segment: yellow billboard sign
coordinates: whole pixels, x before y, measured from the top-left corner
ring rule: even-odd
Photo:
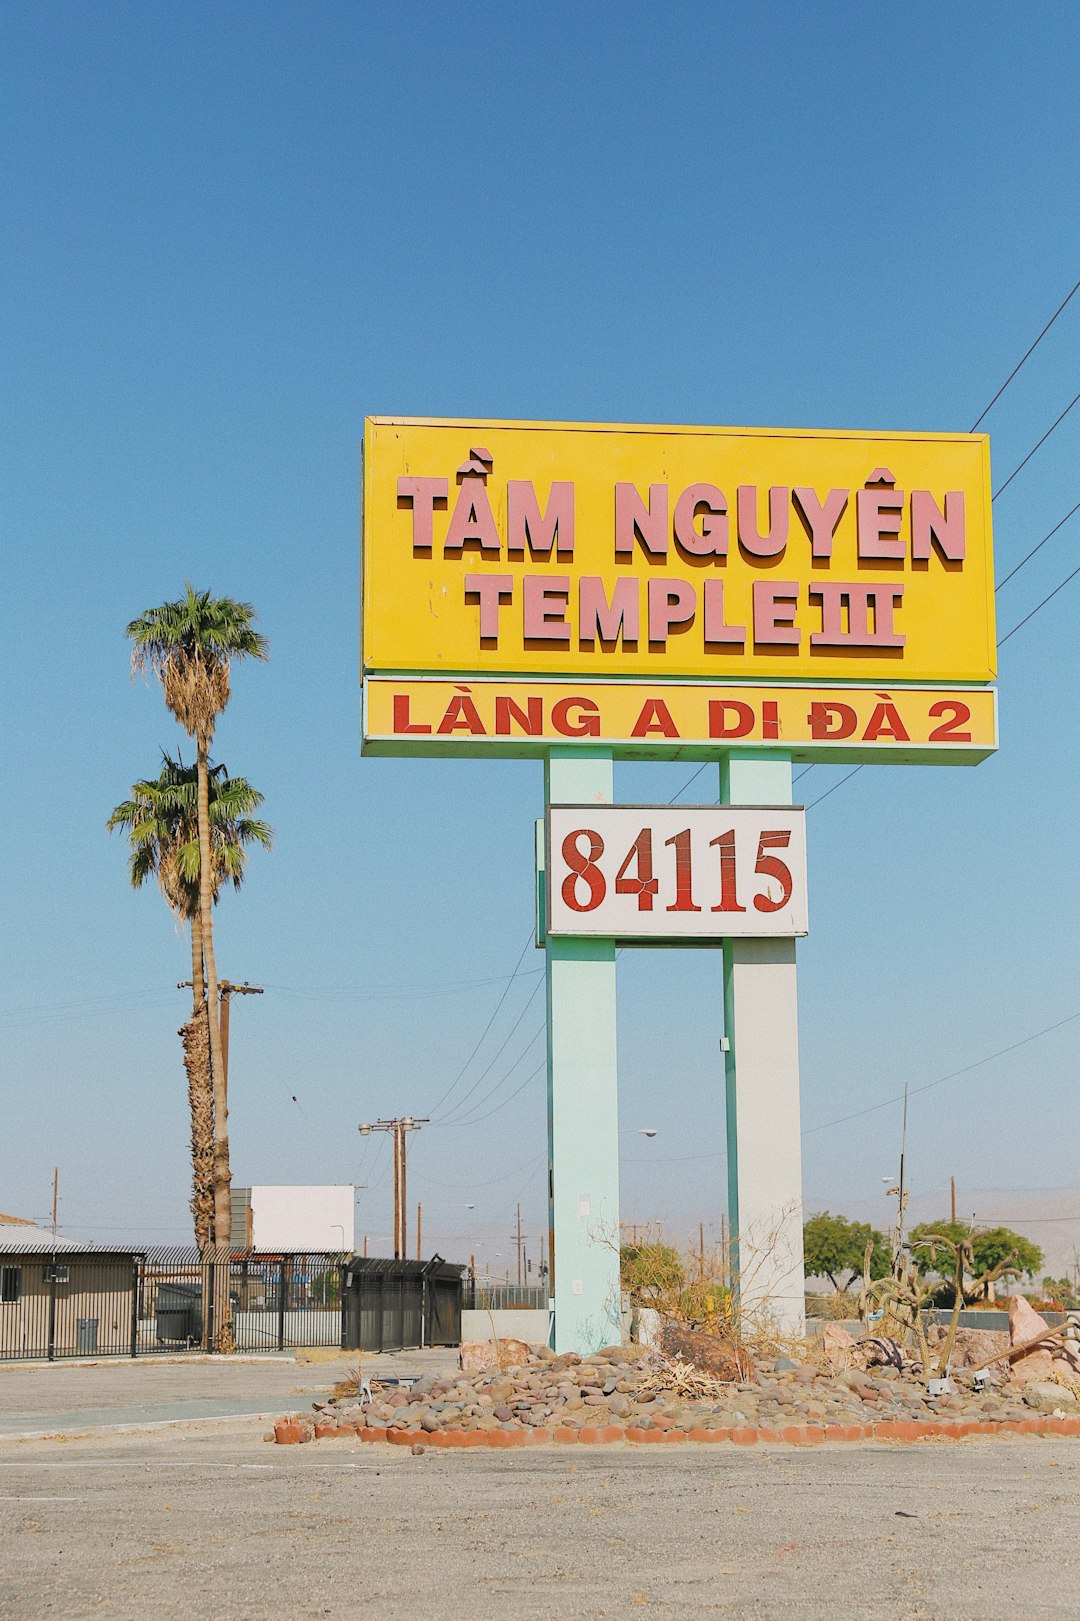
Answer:
[[[988,443],[985,435],[895,433],[369,418],[365,427],[363,547],[363,658],[365,672],[547,676],[576,680],[704,678],[717,682],[987,683],[996,675]]]
[[[897,687],[874,689],[839,685],[733,686],[683,682],[564,682],[487,677],[469,681],[374,676],[365,683],[364,732],[367,752],[383,754],[536,755],[567,744],[610,748],[615,755],[660,758],[712,758],[731,747],[784,750],[795,759],[975,764],[997,747],[996,692],[990,688]]]

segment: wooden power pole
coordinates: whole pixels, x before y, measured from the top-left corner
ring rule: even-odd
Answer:
[[[394,1215],[393,1238],[395,1259],[407,1259],[407,1214],[406,1157],[407,1133],[428,1123],[427,1117],[404,1116],[362,1123],[357,1127],[360,1135],[367,1135],[374,1131],[385,1131],[393,1136],[394,1193]],[[420,1213],[418,1207],[418,1252],[420,1240]]]

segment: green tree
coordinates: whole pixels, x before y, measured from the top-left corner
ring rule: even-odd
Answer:
[[[945,1256],[946,1264],[943,1270],[938,1263],[945,1255],[926,1243],[937,1235],[948,1239],[953,1246],[970,1243],[971,1259],[963,1287],[966,1298],[977,1298],[986,1292],[988,1285],[980,1281],[986,1274],[1007,1266],[1018,1275],[1022,1273],[1033,1277],[1042,1263],[1042,1252],[1035,1244],[1012,1230],[1002,1227],[972,1231],[968,1223],[944,1221],[920,1223],[911,1230],[909,1237],[914,1263],[925,1278],[940,1273],[945,1280],[939,1292],[943,1301],[952,1302],[955,1293],[951,1278],[952,1271],[951,1256]]]
[[[1080,1303],[1080,1296],[1073,1281],[1066,1277],[1056,1279],[1045,1275],[1040,1282],[1041,1293],[1045,1300],[1052,1303],[1058,1310],[1069,1311],[1076,1310]]]
[[[191,1206],[197,1243],[203,1251],[211,1241],[213,1222],[213,1104],[205,1009],[202,933],[199,906],[199,848],[197,822],[197,769],[165,753],[159,777],[134,783],[130,797],[115,808],[106,823],[110,831],[123,830],[128,835],[130,880],[136,890],[153,877],[174,916],[191,930],[193,1019],[181,1029],[189,1098],[193,1173]],[[226,882],[241,887],[249,845],[272,848],[272,829],[252,815],[264,798],[242,777],[230,777],[224,764],[208,765],[212,865],[211,886],[215,905]]]
[[[804,1223],[803,1233],[805,1270],[808,1276],[826,1276],[838,1292],[847,1290],[855,1277],[862,1277],[867,1243],[871,1244],[870,1277],[875,1280],[884,1277],[889,1271],[890,1260],[884,1236],[868,1224],[855,1222],[845,1217],[825,1211],[809,1217]]]
[[[199,851],[199,908],[205,970],[205,1014],[209,1038],[214,1106],[214,1227],[216,1243],[228,1245],[231,1227],[231,1180],[227,1120],[227,1102],[220,1030],[217,970],[213,947],[211,838],[209,812],[209,754],[218,718],[229,701],[232,662],[249,658],[264,659],[269,655],[266,639],[254,629],[255,612],[250,604],[195,591],[188,582],[183,598],[149,609],[127,626],[126,634],[132,642],[132,671],[152,671],[161,681],[167,707],[196,744],[197,820]],[[218,1349],[233,1349],[231,1325],[226,1305],[217,1337]],[[217,1297],[228,1302],[227,1288]]]
[[[672,1246],[657,1241],[623,1245],[620,1250],[620,1272],[622,1289],[638,1303],[651,1305],[681,1290],[685,1280],[684,1268],[677,1252]]]
[[[979,1274],[992,1269],[1011,1256],[1013,1264],[1026,1276],[1033,1278],[1043,1263],[1043,1253],[1038,1246],[1021,1235],[1005,1227],[997,1227],[973,1233],[972,1243],[975,1271]]]

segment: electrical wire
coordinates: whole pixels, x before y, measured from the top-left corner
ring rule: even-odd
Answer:
[[[539,979],[531,994],[522,1007],[515,1022],[485,1068],[469,1088],[453,1106],[451,1112],[460,1111],[468,1099],[487,1076],[513,1036],[544,982]],[[432,1116],[431,1124],[440,1123],[440,1117]]]
[[[1080,1019],[1080,1010],[1063,1019],[997,1051],[934,1080],[909,1089],[908,1096],[915,1096],[960,1077],[984,1065],[1021,1048]],[[904,1093],[900,1094],[844,1116],[803,1129],[803,1137],[859,1118],[904,1101]]]
[[[527,1076],[518,1088],[505,1099],[485,1114],[468,1119],[448,1121],[442,1122],[445,1126],[450,1127],[474,1125],[489,1118],[513,1101],[540,1073],[546,1070],[547,1062],[546,1058]]]
[[[1003,636],[999,640],[997,645],[999,649],[1019,630],[1026,624],[1080,573],[1080,565],[1064,579],[1026,615]]]
[[[1019,473],[1045,443],[1060,424],[1065,419],[1080,400],[1080,392],[1078,392],[1051,426],[1017,466],[1005,481],[992,496],[992,501],[996,501],[1001,494],[1005,491]]]
[[[819,804],[861,771],[865,766],[865,762],[856,766],[813,801],[806,806],[807,812]]]
[[[1080,509],[1080,501],[1025,555],[1015,566],[999,583],[995,588],[995,594],[1001,590],[1035,555]]]
[[[1041,331],[977,419],[970,431],[974,432],[989,413],[1046,335],[1064,310],[1080,286],[1078,281]],[[433,1116],[452,1092],[475,1057],[505,1000],[510,984],[516,976],[532,938],[531,930],[530,937],[523,949],[513,975],[473,1051],[462,1070],[432,1110]],[[1003,493],[1066,417],[1080,399],[1079,392],[1021,461],[992,497],[993,502]],[[1038,612],[1074,578],[1080,573],[1079,566],[997,643],[999,648]],[[541,1065],[506,1099],[487,1115],[464,1117],[456,1119],[445,1119],[439,1123],[445,1124],[464,1125],[476,1124],[487,1118],[519,1094],[533,1077],[546,1066]],[[865,763],[860,763],[806,806],[807,810],[813,809],[847,783],[864,768]],[[1007,583],[1053,535],[1080,507],[1079,502],[1025,558],[1021,560],[1000,585]],[[479,1107],[503,1085],[528,1049],[539,1036],[544,1026],[541,1026],[517,1060],[495,1085],[475,1107]],[[513,1033],[519,1026],[525,1010],[524,1007],[511,1031],[487,1067],[484,1073],[460,1102],[463,1103],[493,1066],[499,1055],[504,1049]],[[706,760],[676,792],[669,801],[672,805],[692,785],[713,762]],[[793,777],[793,783],[799,780],[815,767],[811,762]],[[927,1083],[932,1085],[941,1083]],[[810,1128],[814,1130],[824,1128]]]
[[[390,987],[375,987],[369,990],[361,990],[355,986],[309,988],[266,984],[265,989],[287,997],[314,1002],[364,1002],[428,996],[481,988],[511,982],[516,978],[526,978],[543,971],[532,969],[509,975],[499,975],[483,978],[439,983],[427,986],[417,985]]]
[[[997,402],[1063,312],[1080,287],[1080,280],[1078,280],[1025,353],[979,416],[969,431],[974,433]]]
[[[462,1079],[477,1054],[503,1005],[528,950],[533,941],[533,933],[531,928],[516,965],[491,1015],[470,1055],[456,1076],[429,1112],[434,1119],[439,1109]]]
[[[447,1191],[470,1191],[477,1188],[484,1188],[493,1186],[532,1169],[540,1160],[546,1158],[546,1149],[542,1151],[527,1161],[498,1177],[483,1182],[471,1181],[464,1184],[448,1184],[432,1178],[425,1172],[424,1177],[425,1185],[429,1184]]]
[[[507,1081],[539,1038],[546,1033],[546,1017],[506,1072],[495,1083],[483,1097],[479,1099],[470,1107],[474,1110],[483,1107]],[[438,1121],[439,1125],[455,1125],[471,1123],[470,1119],[460,1115],[452,1116]]]

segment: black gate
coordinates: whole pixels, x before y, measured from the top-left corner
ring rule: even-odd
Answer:
[[[454,1346],[461,1343],[462,1268],[437,1256],[426,1262],[354,1258],[345,1264],[343,1286],[343,1347],[348,1350],[385,1351],[428,1346]]]

